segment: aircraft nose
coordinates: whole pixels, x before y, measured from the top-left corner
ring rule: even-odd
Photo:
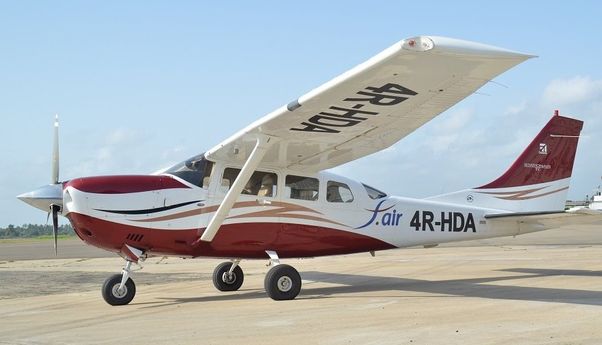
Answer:
[[[49,212],[50,206],[51,204],[62,206],[63,202],[63,187],[62,182],[58,184],[52,184],[44,186],[30,192],[24,193],[17,196],[17,198],[30,205],[44,211],[45,212]]]

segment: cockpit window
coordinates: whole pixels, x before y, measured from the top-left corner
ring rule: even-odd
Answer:
[[[209,187],[210,178],[213,168],[213,162],[206,160],[203,154],[193,157],[183,162],[177,164],[167,170],[166,173],[171,174],[183,179],[188,182],[206,189]]]
[[[371,199],[379,199],[387,196],[387,194],[376,189],[365,184],[362,184],[366,190],[368,194]]]

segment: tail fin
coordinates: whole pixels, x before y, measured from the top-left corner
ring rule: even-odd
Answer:
[[[560,116],[556,110],[555,114],[509,169],[501,176],[495,180],[476,189],[495,189],[549,183],[571,177],[579,135],[583,125],[583,121]]]
[[[536,212],[559,211],[564,210],[571,175],[580,132],[583,125],[582,121],[558,115],[558,110],[554,115],[518,158],[503,175],[488,184],[472,189],[429,198],[441,201],[468,204],[476,206],[515,212]]]

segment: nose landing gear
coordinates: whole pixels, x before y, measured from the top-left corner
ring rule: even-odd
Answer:
[[[234,260],[231,262],[224,262],[218,265],[215,269],[213,273],[213,283],[216,288],[220,291],[236,291],[242,286],[244,279],[244,275],[243,271],[239,265],[240,260]]]
[[[136,292],[136,287],[134,281],[130,278],[132,261],[127,260],[125,266],[122,271],[122,274],[116,274],[109,277],[104,283],[102,289],[102,295],[104,300],[109,304],[114,306],[121,305],[126,305],[132,301]]]

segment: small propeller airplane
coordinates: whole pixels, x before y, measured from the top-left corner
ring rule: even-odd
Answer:
[[[479,187],[423,199],[395,197],[370,186],[329,172],[325,170],[387,148],[475,91],[498,75],[533,56],[478,43],[436,36],[420,36],[400,41],[372,58],[258,120],[211,149],[155,174],[74,178],[68,181],[59,182],[58,117],[55,123],[51,184],[17,197],[23,201],[52,215],[55,250],[59,214],[67,218],[78,236],[86,243],[118,254],[126,260],[122,272],[108,278],[102,288],[103,299],[112,306],[130,304],[136,293],[131,267],[151,256],[214,257],[230,259],[215,268],[213,284],[219,291],[236,291],[243,285],[244,275],[240,263],[242,259],[270,259],[271,267],[265,277],[265,290],[273,300],[292,300],[299,294],[302,283],[300,275],[292,266],[280,263],[280,259],[324,256],[375,251],[421,245],[428,247],[447,242],[516,235],[552,228],[570,218],[564,207],[578,141],[584,122],[555,114],[505,173],[491,182]]]

